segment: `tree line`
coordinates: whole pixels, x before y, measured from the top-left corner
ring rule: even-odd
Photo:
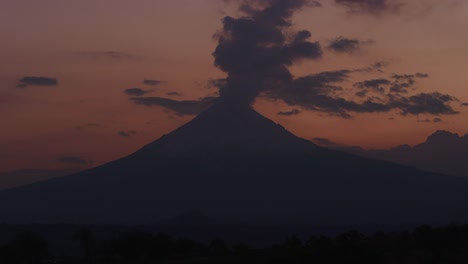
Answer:
[[[137,230],[127,231],[111,238],[99,241],[95,238],[92,230],[84,226],[77,232],[74,238],[79,242],[81,253],[74,256],[58,258],[50,251],[48,241],[34,233],[27,233],[19,234],[15,240],[0,246],[0,264],[46,264],[50,263],[63,264],[96,264],[183,263],[262,263],[269,264],[290,263],[371,264],[409,263],[413,264],[424,263],[468,263],[468,225],[452,225],[442,227],[432,227],[425,225],[408,231],[390,232],[377,232],[367,236],[357,231],[349,231],[333,237],[323,236],[311,236],[306,239],[301,239],[297,236],[292,236],[280,243],[264,248],[254,248],[244,244],[230,244],[221,239],[213,239],[209,244],[185,238],[178,238],[162,233],[155,234]]]

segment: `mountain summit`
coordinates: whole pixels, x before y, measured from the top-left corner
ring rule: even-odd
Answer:
[[[466,180],[448,176],[423,172],[413,168],[382,161],[368,159],[320,147],[306,140],[295,136],[279,125],[257,113],[250,107],[219,102],[186,124],[128,156],[79,173],[0,192],[0,221],[22,223],[28,222],[119,223],[135,224],[150,223],[188,212],[199,211],[217,217],[248,223],[280,225],[340,225],[434,223],[468,220],[465,210],[468,199]]]
[[[298,147],[305,143],[306,141],[295,136],[280,125],[275,123],[261,115],[248,106],[232,104],[224,102],[219,102],[214,105],[196,117],[191,121],[158,140],[145,146],[140,152],[153,152],[180,153],[187,153],[193,151],[199,151],[203,152],[216,150],[223,151],[226,149],[262,150]]]

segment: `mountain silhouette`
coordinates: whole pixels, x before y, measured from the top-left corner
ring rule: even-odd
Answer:
[[[358,147],[347,146],[338,144],[322,139],[316,142],[320,145],[362,156],[370,158],[379,159],[416,167],[424,170],[452,175],[464,177],[468,177],[468,165],[466,161],[468,160],[468,133],[463,136],[443,130],[438,130],[428,136],[425,142],[416,145],[412,147],[408,145],[402,145],[389,149],[373,149],[369,150]]]
[[[48,223],[67,222],[71,223],[140,224],[152,223],[178,215],[196,210],[213,216],[244,223],[276,225],[341,225],[432,223],[445,223],[451,221],[466,221],[468,215],[465,210],[468,204],[468,182],[464,179],[421,171],[414,168],[362,157],[320,147],[307,140],[297,137],[279,125],[257,113],[250,107],[218,102],[186,124],[126,157],[71,175],[32,184],[0,192],[0,221],[12,223]]]

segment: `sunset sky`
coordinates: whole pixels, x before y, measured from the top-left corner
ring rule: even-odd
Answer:
[[[194,111],[179,111],[161,106],[137,104],[136,97],[154,97],[175,100],[196,100],[219,95],[213,81],[227,76],[214,63],[213,52],[218,44],[217,33],[223,28],[222,19],[226,16],[238,17],[244,15],[238,9],[238,1],[198,0],[1,0],[0,5],[0,30],[2,37],[0,52],[0,118],[1,122],[0,153],[0,172],[28,169],[59,169],[92,167],[129,154],[192,119]],[[286,103],[281,99],[260,95],[253,104],[256,110],[301,137],[308,139],[319,137],[349,145],[356,145],[368,148],[386,148],[403,144],[415,145],[437,130],[446,130],[460,134],[468,134],[468,33],[468,0],[415,0],[359,1],[319,0],[293,14],[291,31],[307,30],[312,33],[310,41],[319,42],[323,53],[320,58],[299,61],[289,68],[292,74],[298,77],[329,71],[350,71],[345,79],[338,83],[341,88],[335,96],[357,101],[365,80],[388,80],[386,88],[412,79],[405,96],[438,93],[451,96],[447,103],[453,111],[436,111],[432,114],[403,114],[400,109],[377,112],[339,114]],[[368,87],[369,93],[381,87]],[[398,75],[407,78],[400,82]]]

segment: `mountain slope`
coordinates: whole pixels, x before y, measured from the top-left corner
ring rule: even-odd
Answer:
[[[76,169],[54,170],[28,169],[30,170],[21,170],[5,172],[0,173],[0,190],[7,189],[15,187],[34,182],[42,181],[48,179],[55,177],[60,177],[74,173],[78,172],[80,170]]]
[[[0,192],[0,221],[15,222],[132,223],[148,223],[186,212],[197,210],[216,216],[248,223],[262,223],[287,225],[382,224],[413,223],[417,222],[438,223],[455,220],[466,220],[464,210],[468,204],[467,185],[465,180],[447,176],[427,173],[408,167],[360,157],[319,147],[308,141],[297,137],[250,108],[218,103],[195,118],[190,122],[126,157],[80,173]]]

